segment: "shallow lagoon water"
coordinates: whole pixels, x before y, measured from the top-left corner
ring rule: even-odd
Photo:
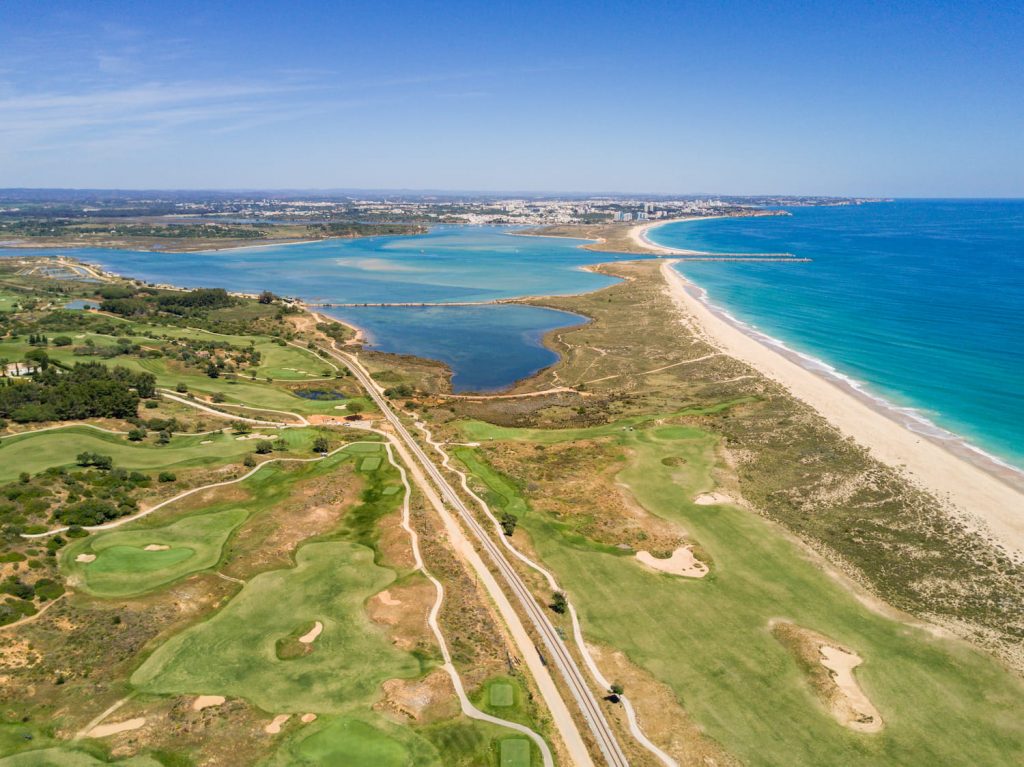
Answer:
[[[766,334],[805,354],[818,358],[892,404],[919,417],[918,429],[935,432],[928,422],[959,435],[1010,464],[1024,466],[1024,266],[1024,201],[906,201],[849,207],[793,208],[791,217],[724,219],[670,224],[651,232],[651,239],[666,246],[720,252],[789,252],[814,259],[808,264],[691,263],[680,266],[681,272],[707,291],[709,300]]]
[[[583,266],[624,257],[581,250],[579,240],[513,236],[507,227],[442,227],[420,236],[332,240],[283,246],[256,247],[194,253],[161,253],[104,249],[0,250],[0,254],[68,254],[126,276],[189,287],[219,287],[254,293],[266,289],[314,303],[437,302],[441,303],[487,301],[525,295],[571,294],[600,289],[616,280],[584,270]],[[323,310],[365,329],[374,348],[442,360],[452,367],[455,390],[492,390],[505,387],[557,360],[540,342],[548,330],[579,323],[578,316],[535,307],[501,305],[476,307],[349,307]]]

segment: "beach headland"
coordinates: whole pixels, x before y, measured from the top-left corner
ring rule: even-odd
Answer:
[[[1018,470],[1001,463],[963,442],[911,430],[895,408],[884,407],[882,403],[838,376],[826,376],[823,369],[809,369],[810,359],[750,329],[707,301],[704,292],[674,269],[674,259],[660,265],[671,297],[685,314],[693,318],[707,341],[730,356],[748,364],[767,377],[783,385],[795,397],[813,408],[835,427],[870,451],[878,460],[905,473],[912,482],[954,508],[973,528],[994,535],[1011,554],[1024,555],[1024,477]]]

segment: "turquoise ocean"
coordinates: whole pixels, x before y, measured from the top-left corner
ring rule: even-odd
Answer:
[[[912,428],[939,438],[960,438],[1007,464],[1024,468],[1024,200],[906,200],[841,207],[792,208],[786,217],[716,219],[669,224],[651,231],[649,239],[664,246],[714,252],[788,252],[813,259],[810,263],[690,263],[677,266],[682,274],[706,291],[706,299],[735,318],[801,354],[812,368],[817,364],[898,410]]]

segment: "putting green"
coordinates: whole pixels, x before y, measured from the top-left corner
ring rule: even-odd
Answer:
[[[498,707],[509,707],[514,705],[515,699],[513,686],[505,682],[495,682],[489,686],[488,691],[489,702],[491,706]]]
[[[734,506],[696,506],[691,499],[713,488],[710,475],[716,445],[713,437],[693,428],[673,426],[625,430],[601,428],[622,447],[623,469],[617,476],[645,509],[686,529],[709,555],[715,566],[708,577],[699,581],[670,578],[643,568],[627,555],[593,543],[562,522],[534,510],[520,519],[543,562],[554,570],[578,610],[588,640],[624,651],[632,661],[672,688],[691,718],[730,752],[747,765],[961,765],[1017,765],[1024,750],[1024,684],[994,660],[962,642],[945,640],[867,609],[847,588],[823,572],[806,552],[762,518]],[[818,701],[795,660],[769,632],[769,620],[780,617],[822,633],[853,649],[865,660],[855,676],[886,722],[882,733],[866,735],[841,727]],[[491,490],[493,498],[521,504],[513,485],[480,460],[475,449],[461,448],[456,452]],[[536,432],[503,428],[501,438],[532,440]],[[551,441],[559,432],[539,432],[543,441]],[[684,458],[683,462],[661,462],[666,455]],[[964,733],[970,733],[970,748],[964,746]]]
[[[530,755],[531,751],[531,744],[526,738],[508,738],[501,741],[500,746],[500,763],[501,767],[530,767],[531,761]]]
[[[371,455],[362,459],[360,466],[360,471],[369,472],[377,470],[380,466],[382,462],[382,457],[378,455]]]
[[[377,728],[356,719],[342,718],[333,721],[314,734],[298,742],[293,750],[299,764],[322,765],[335,765],[339,767],[363,767],[370,764],[376,767],[404,767],[412,763],[407,745],[389,736]]]
[[[78,540],[64,549],[61,556],[61,564],[72,584],[95,596],[111,598],[141,594],[195,572],[212,567],[219,561],[223,546],[232,531],[246,519],[248,513],[240,507],[214,513],[194,515],[165,527],[127,530],[116,529]],[[80,556],[96,556],[92,562],[77,561]],[[162,550],[146,550],[147,546],[168,546]]]
[[[394,579],[394,573],[374,564],[372,549],[345,541],[308,543],[297,552],[297,567],[263,573],[252,579],[218,614],[174,637],[157,649],[131,677],[131,683],[144,692],[159,694],[197,694],[206,692],[246,698],[264,711],[278,713],[343,713],[359,706],[368,706],[378,697],[380,684],[386,679],[418,677],[422,672],[418,659],[390,644],[384,631],[366,618],[364,600],[386,588]],[[290,635],[298,624],[321,621],[324,627],[311,654],[282,661],[276,655],[277,640]]]

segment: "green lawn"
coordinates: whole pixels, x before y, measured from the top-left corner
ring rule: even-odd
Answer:
[[[212,567],[220,560],[222,548],[232,531],[247,518],[248,512],[241,508],[233,508],[218,512],[193,515],[167,526],[144,529],[117,529],[78,540],[62,550],[61,563],[72,585],[96,596],[112,598],[141,594],[192,573]],[[87,563],[75,561],[81,555],[96,555],[96,560]],[[171,547],[165,550],[144,550],[150,544]]]
[[[116,467],[141,471],[215,465],[233,462],[254,450],[255,442],[229,433],[174,436],[169,444],[161,446],[149,441],[141,443],[130,442],[122,435],[109,434],[82,426],[70,426],[65,428],[30,434],[9,436],[0,440],[0,482],[11,481],[24,471],[34,474],[54,466],[74,467],[78,453],[89,451],[111,456]],[[261,427],[261,433],[279,434],[292,450],[309,456],[316,430],[303,428],[277,430]]]
[[[648,511],[680,524],[711,557],[712,573],[701,581],[678,578],[646,570],[630,556],[595,545],[539,512],[520,518],[542,560],[554,570],[578,609],[587,639],[618,649],[674,690],[683,707],[706,732],[747,765],[1018,765],[1024,761],[1024,684],[989,657],[960,642],[937,638],[928,632],[885,618],[862,604],[774,526],[748,511],[729,506],[695,506],[692,497],[711,488],[714,438],[696,429],[672,426],[631,431],[606,427],[628,457],[618,477]],[[769,620],[780,617],[820,632],[857,651],[865,659],[856,676],[886,722],[885,730],[875,735],[858,734],[839,725],[814,697],[794,659],[769,632]],[[467,439],[489,433],[516,439],[578,438],[581,432],[534,432],[510,429],[486,430],[470,423]],[[471,460],[469,464],[500,500],[516,490],[484,464]],[[685,458],[687,463],[668,467],[660,461],[665,455]],[[471,459],[473,451],[462,447],[458,454]]]
[[[418,659],[390,644],[384,631],[367,618],[362,603],[394,581],[394,573],[373,563],[373,550],[344,540],[306,544],[298,551],[296,567],[256,575],[218,614],[176,636],[157,649],[131,677],[131,683],[144,692],[158,694],[220,694],[245,698],[269,713],[343,713],[355,707],[371,705],[379,693],[379,686],[385,679],[417,677],[422,672]],[[325,627],[308,655],[283,661],[276,657],[276,640],[289,635],[298,625],[320,620]]]

